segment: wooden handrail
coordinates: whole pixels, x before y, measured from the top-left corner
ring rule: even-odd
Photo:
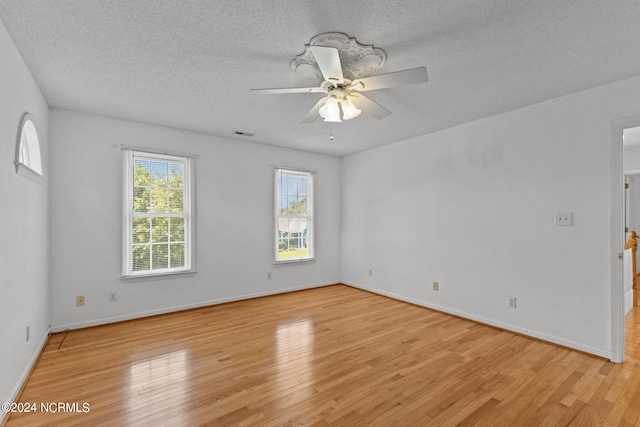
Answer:
[[[637,251],[638,240],[638,236],[636,232],[635,231],[631,231],[628,240],[625,245],[625,249],[634,249]]]

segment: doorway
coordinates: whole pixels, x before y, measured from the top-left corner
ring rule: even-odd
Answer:
[[[624,223],[625,241],[628,245],[633,242],[629,240],[632,232],[640,233],[640,127],[623,128],[623,163],[624,185]],[[630,274],[633,270],[630,264],[637,266],[636,243],[633,250],[627,250],[625,246],[624,270],[625,276],[624,283],[625,317],[637,302],[637,295],[634,295],[630,285],[635,282],[637,274],[636,268],[636,275]],[[631,251],[636,259],[631,259]]]
[[[625,301],[623,252],[627,236],[625,225],[631,227],[631,212],[632,206],[627,211],[625,188],[625,183],[632,180],[626,176],[640,174],[640,116],[613,121],[610,127],[611,153],[611,229],[611,288],[611,361],[620,363],[624,362],[625,335],[624,337]],[[640,221],[637,221],[638,227],[640,227]]]

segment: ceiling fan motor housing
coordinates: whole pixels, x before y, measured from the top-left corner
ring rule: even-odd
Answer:
[[[365,45],[358,42],[355,38],[339,32],[328,32],[314,36],[305,47],[305,51],[294,59],[290,64],[291,69],[299,73],[308,75],[310,79],[324,79],[315,58],[311,50],[311,46],[319,46],[332,47],[337,48],[345,77],[351,80],[364,77],[374,72],[384,65],[387,58],[386,54],[382,49],[373,47],[373,45]]]

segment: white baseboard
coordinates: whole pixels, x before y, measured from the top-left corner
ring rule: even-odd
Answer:
[[[279,289],[261,292],[203,301],[195,303],[176,306],[166,307],[158,309],[140,312],[130,313],[123,315],[100,318],[87,321],[61,324],[52,326],[50,331],[53,333],[64,331],[68,329],[78,329],[140,318],[197,308],[237,301],[267,296],[332,285],[340,283],[333,281]]]
[[[490,319],[430,303],[390,292],[389,292],[352,282],[345,281],[341,282],[350,286],[395,299],[432,309],[459,317],[471,320],[538,339],[580,351],[602,357],[607,359],[611,359],[611,353],[606,350],[595,348],[546,334]]]
[[[2,402],[16,402],[20,391],[23,385],[27,379],[30,373],[43,350],[47,342],[49,335],[50,331],[49,329],[42,339],[36,350],[32,355],[30,360],[21,373],[18,381],[13,388],[10,393]],[[8,414],[0,410],[0,425],[2,425],[4,419]]]

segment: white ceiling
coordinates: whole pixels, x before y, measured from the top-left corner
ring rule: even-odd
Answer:
[[[431,132],[640,74],[640,3],[636,0],[394,0],[323,0],[241,0],[233,1],[189,0],[0,0],[0,17],[51,106],[291,148],[341,156]],[[316,94],[262,95],[250,92],[249,88],[312,86],[316,83],[290,70],[289,64],[315,34],[333,31],[342,32],[384,50],[389,58],[379,74],[425,65],[429,73],[429,83],[367,92],[368,96],[394,113],[380,121],[364,115],[344,123],[331,124],[320,121],[304,125],[298,123],[322,95]],[[237,137],[233,131],[255,132],[255,137]]]

